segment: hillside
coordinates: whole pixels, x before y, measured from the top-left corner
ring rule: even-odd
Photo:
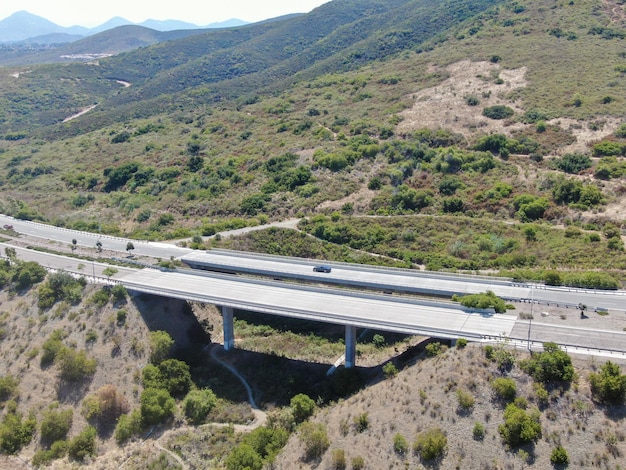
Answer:
[[[360,458],[368,469],[408,465],[447,469],[466,465],[470,468],[551,468],[550,457],[557,446],[564,448],[572,468],[619,468],[624,456],[624,405],[605,404],[590,389],[590,373],[602,371],[607,358],[572,357],[574,369],[569,369],[569,356],[539,364],[552,364],[551,374],[568,371],[567,381],[542,378],[526,366],[529,352],[496,345],[461,344],[451,349],[427,339],[370,331],[360,332],[357,367],[350,375],[342,367],[330,378],[325,372],[343,350],[341,327],[237,311],[237,349],[228,353],[220,352],[221,317],[215,308],[145,295],[127,295],[97,285],[81,288],[78,302],[67,279],[59,272],[29,288],[20,275],[21,288],[10,282],[0,292],[2,306],[0,354],[4,364],[0,377],[0,396],[4,409],[0,426],[0,468],[31,468],[26,461],[49,468],[231,468],[247,437],[277,434],[275,468],[345,468],[357,467]],[[126,438],[120,439],[119,415],[134,420],[138,413],[147,420],[146,393],[153,385],[155,364],[168,364],[169,389],[176,400],[172,411],[159,421],[141,425]],[[578,312],[552,306],[534,320],[544,323],[567,323],[585,328],[625,329],[626,321],[621,315],[592,313],[582,319]],[[511,402],[536,417],[541,432],[527,443],[507,445],[500,430],[507,404]],[[216,402],[201,424],[191,422],[184,399],[187,387],[213,390]],[[446,444],[442,456],[428,462],[413,447],[421,432],[439,428],[444,431]],[[258,427],[239,381],[219,361],[226,361],[247,380],[269,427]],[[299,425],[292,398],[302,393],[314,398],[311,418]],[[25,433],[30,425],[34,435],[15,451],[9,436],[19,431],[10,417],[18,415]],[[311,449],[308,430],[318,422],[329,443]],[[42,307],[47,290],[63,279],[64,293],[48,307]],[[163,332],[174,340],[173,361],[161,356]],[[519,304],[509,314],[527,318],[533,309],[527,304]],[[78,439],[90,426],[95,427],[93,448]],[[626,359],[610,358],[625,373]],[[67,444],[53,446],[49,435]],[[68,412],[69,425],[61,424]],[[181,364],[188,364],[189,377]],[[95,368],[85,368],[93,360]]]
[[[518,280],[585,288],[616,289],[626,286],[626,159],[625,14],[618,1],[333,0],[310,13],[147,44],[161,35],[126,26],[118,37],[94,36],[94,47],[117,47],[142,36],[146,46],[84,63],[0,67],[0,213],[103,234],[176,243],[198,249],[222,247],[284,255],[422,269],[502,275]],[[238,468],[234,463],[247,458],[254,469],[275,458],[275,468],[551,468],[552,452],[568,456],[570,468],[619,468],[624,466],[624,403],[609,404],[591,384],[590,372],[604,372],[605,359],[575,357],[573,375],[546,378],[534,357],[557,369],[570,363],[558,350],[529,357],[526,351],[483,345],[438,350],[431,339],[365,332],[359,342],[357,370],[325,375],[343,351],[342,328],[236,312],[237,350],[220,355],[221,316],[215,307],[172,302],[92,285],[39,267],[1,262],[0,267],[0,355],[0,399],[4,404],[0,426],[0,468],[27,468],[33,460],[59,468]],[[616,313],[586,315],[551,307],[538,321],[623,331],[626,321]],[[97,247],[74,248],[19,238],[6,226],[0,235],[13,243],[84,256],[86,272]],[[243,385],[217,359],[227,360],[248,382],[269,426],[258,428]],[[509,401],[514,420],[524,420],[529,439],[513,443],[500,427]],[[419,455],[424,431],[432,431],[430,446],[447,443],[433,460]],[[269,227],[228,238],[221,233],[293,218],[289,227]],[[626,365],[620,358],[613,386],[620,394]],[[530,320],[529,306],[523,303],[506,313]],[[514,385],[517,398],[500,396]]]

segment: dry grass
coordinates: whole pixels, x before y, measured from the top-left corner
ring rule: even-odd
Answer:
[[[626,409],[600,409],[592,403],[586,378],[589,371],[596,367],[598,361],[581,358],[575,360],[579,379],[567,390],[552,390],[548,407],[542,408],[541,417],[543,436],[535,445],[521,447],[530,457],[525,466],[516,449],[509,449],[504,445],[498,432],[498,425],[503,422],[503,404],[494,399],[489,382],[500,375],[493,363],[486,360],[480,345],[471,345],[463,350],[452,349],[437,357],[418,360],[409,364],[395,377],[375,384],[352,397],[320,411],[313,420],[326,424],[332,449],[344,449],[348,463],[356,456],[363,456],[367,468],[421,468],[419,457],[410,450],[405,456],[394,453],[393,438],[398,433],[405,437],[411,447],[418,433],[436,427],[444,428],[448,441],[448,448],[444,458],[426,467],[443,469],[466,468],[477,469],[552,468],[549,459],[553,448],[561,444],[568,452],[572,468],[589,468],[601,461],[609,468],[618,468],[626,451],[623,431]],[[279,458],[277,469],[331,468],[332,451],[327,451],[320,462],[304,462],[301,441],[294,435]],[[532,380],[517,367],[509,374],[517,383],[518,396],[526,398],[532,407],[538,404]],[[474,397],[474,406],[468,409],[460,407],[456,390],[462,390]],[[366,431],[358,432],[352,425],[354,418],[366,412],[370,423]],[[473,439],[474,423],[481,423],[485,430],[484,440]],[[522,359],[526,353],[518,352],[515,359]]]

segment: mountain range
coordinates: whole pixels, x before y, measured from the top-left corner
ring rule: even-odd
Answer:
[[[186,22],[175,20],[159,20],[149,19],[139,24],[133,23],[121,17],[115,17],[96,27],[90,28],[80,26],[64,27],[56,24],[44,18],[25,11],[19,11],[0,21],[0,43],[18,43],[22,42],[30,44],[60,44],[70,42],[121,26],[132,25],[138,25],[158,31],[222,28],[243,25],[247,22],[237,19],[232,19],[221,22],[215,22],[207,25],[201,26]]]

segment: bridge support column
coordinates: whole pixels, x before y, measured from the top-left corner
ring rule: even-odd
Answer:
[[[233,349],[235,345],[234,336],[233,307],[222,306],[223,327],[224,345],[224,350],[228,351],[229,350]]]
[[[346,325],[345,330],[345,368],[352,368],[355,366],[356,348],[356,326]]]

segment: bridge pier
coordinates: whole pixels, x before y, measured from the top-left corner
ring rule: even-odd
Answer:
[[[234,334],[233,307],[230,307],[223,306],[221,307],[223,322],[224,349],[227,351],[233,349],[235,345]]]
[[[356,348],[356,327],[351,325],[345,325],[345,368],[352,368],[355,366]]]

